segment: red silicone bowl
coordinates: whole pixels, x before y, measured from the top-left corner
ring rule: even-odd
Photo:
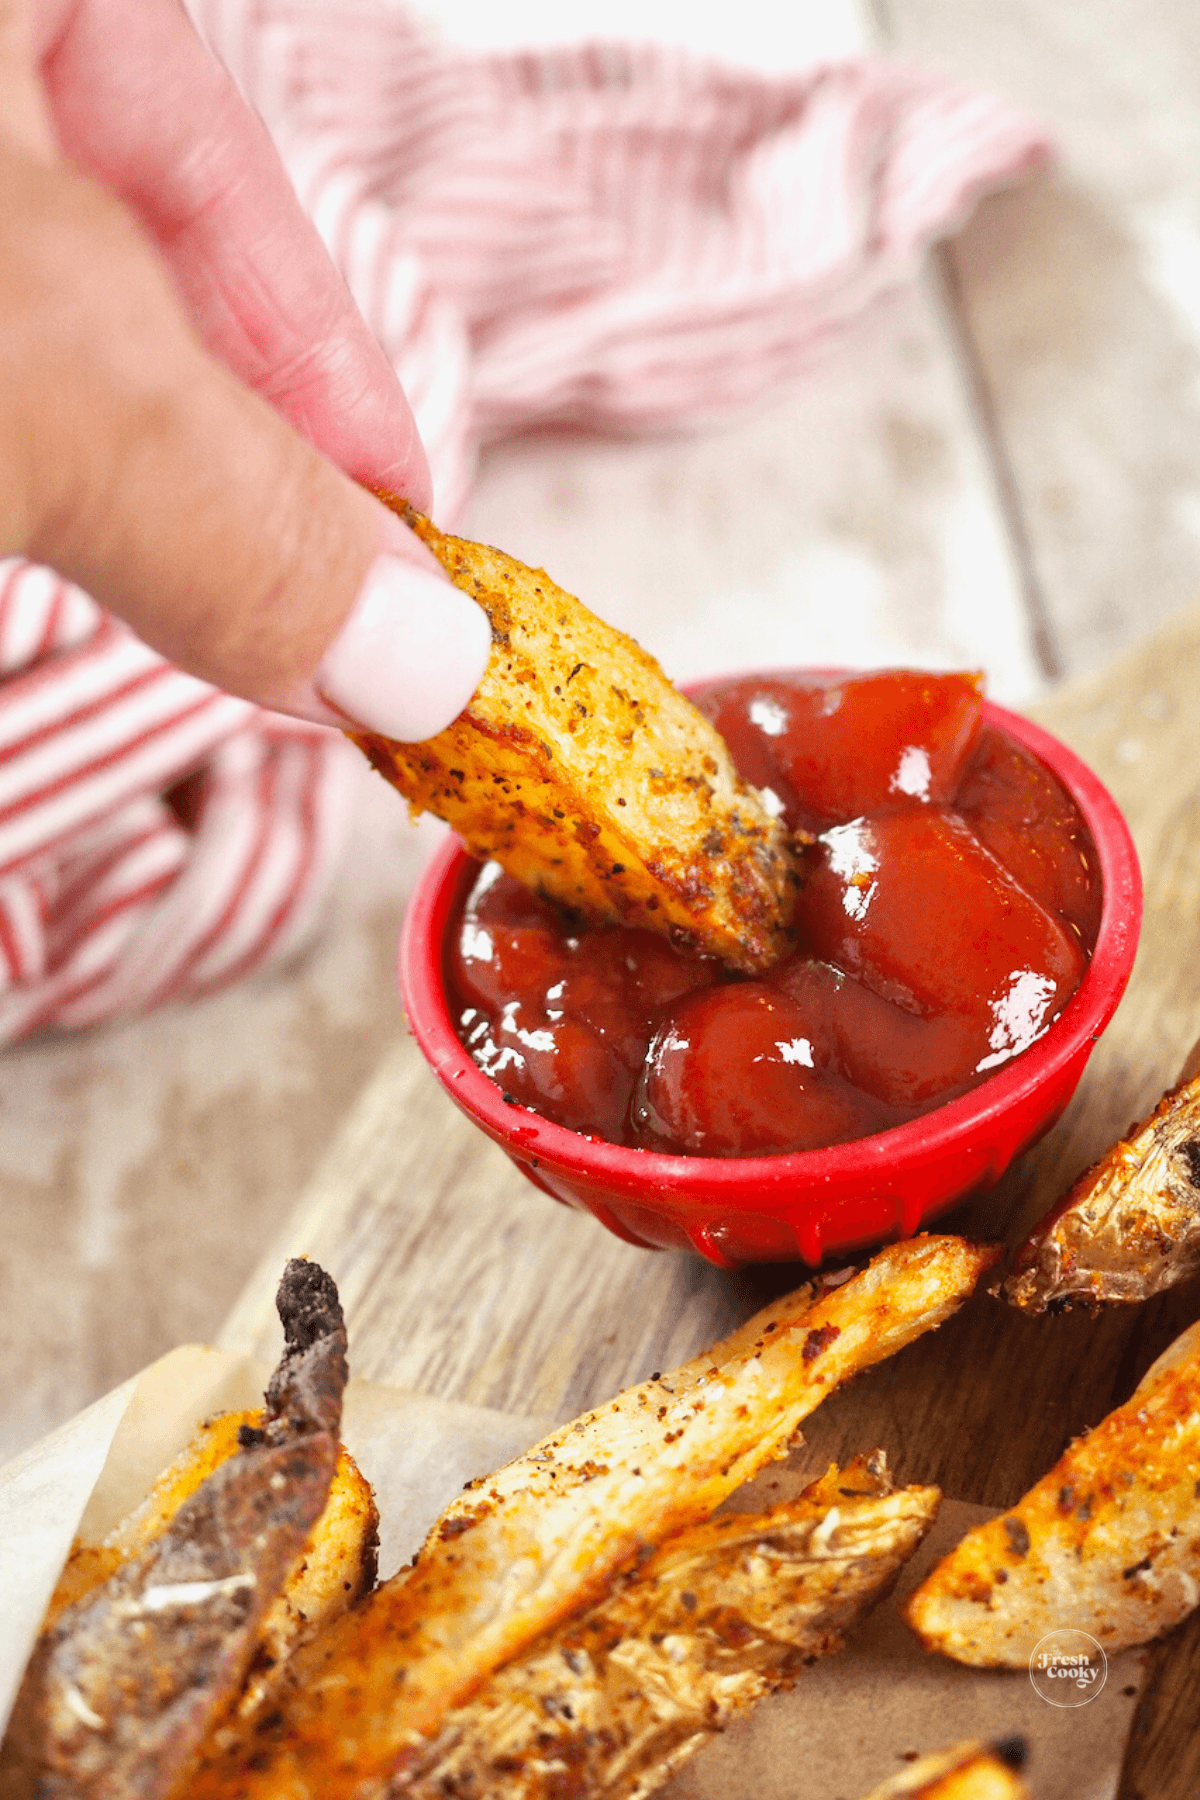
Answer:
[[[463,1111],[504,1149],[529,1180],[559,1202],[588,1210],[621,1239],[643,1247],[693,1249],[717,1266],[801,1259],[815,1267],[825,1256],[915,1232],[967,1195],[995,1184],[1013,1161],[1054,1123],[1073,1093],[1089,1056],[1120,1000],[1133,965],[1141,919],[1141,879],[1135,848],[1122,815],[1102,784],[1062,742],[1019,716],[987,703],[983,715],[1037,755],[1070,790],[1092,833],[1100,861],[1103,901],[1095,952],[1079,989],[1042,1039],[979,1087],[918,1119],[870,1137],[825,1149],[770,1156],[723,1159],[671,1155],[632,1149],[576,1133],[510,1103],[474,1063],[456,1035],[443,984],[443,945],[479,867],[452,838],[426,868],[407,913],[400,945],[401,992],[413,1034],[440,1082]]]

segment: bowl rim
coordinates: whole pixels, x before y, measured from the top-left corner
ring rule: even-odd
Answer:
[[[882,1178],[899,1163],[948,1153],[1057,1076],[1101,1034],[1120,1001],[1134,962],[1141,922],[1142,884],[1136,848],[1123,815],[1099,779],[1076,754],[1044,728],[986,699],[982,716],[1034,753],[1066,785],[1091,832],[1099,860],[1103,899],[1095,946],[1080,986],[1044,1036],[977,1087],[927,1113],[870,1136],[823,1148],[749,1157],[714,1158],[640,1149],[577,1133],[503,1097],[501,1090],[479,1069],[457,1036],[443,985],[443,933],[478,863],[454,835],[439,848],[419,879],[405,915],[399,946],[400,984],[408,1021],[416,1042],[446,1091],[489,1135],[528,1162],[537,1159],[552,1171],[639,1196],[652,1207],[656,1195],[703,1193],[731,1208],[762,1211],[766,1189],[795,1201],[800,1186],[814,1192],[867,1173]],[[854,673],[825,669],[747,671],[758,675]],[[713,676],[687,684],[686,692],[744,676]]]

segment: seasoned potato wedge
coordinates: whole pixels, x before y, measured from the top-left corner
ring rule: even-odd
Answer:
[[[841,1648],[842,1638],[885,1594],[934,1521],[940,1496],[936,1488],[893,1489],[881,1451],[830,1471],[798,1498],[760,1515],[732,1513],[677,1533],[588,1613],[557,1628],[491,1677],[467,1703],[447,1715],[434,1741],[414,1734],[401,1774],[378,1791],[419,1800],[443,1800],[447,1794],[503,1794],[506,1800],[557,1800],[565,1788],[614,1800],[641,1800],[762,1696],[792,1682],[813,1659]]]
[[[775,1303],[730,1339],[675,1373],[641,1384],[555,1433],[527,1454],[465,1491],[441,1516],[415,1563],[291,1658],[269,1719],[207,1762],[190,1786],[191,1800],[239,1796],[352,1796],[367,1780],[387,1778],[413,1731],[429,1733],[492,1672],[575,1611],[594,1603],[649,1544],[705,1518],[741,1483],[785,1451],[801,1420],[842,1382],[952,1316],[998,1253],[951,1237],[926,1236],[883,1250],[867,1268],[833,1286],[819,1281]]]
[[[22,1686],[5,1746],[6,1790],[82,1800],[165,1800],[180,1789],[206,1732],[236,1700],[255,1654],[270,1655],[262,1637],[267,1616],[327,1503],[338,1453],[337,1434],[346,1375],[345,1330],[333,1283],[314,1265],[297,1260],[288,1265],[278,1295],[287,1348],[268,1389],[265,1413],[257,1426],[241,1421],[234,1447],[228,1430],[203,1437],[194,1458],[170,1472],[128,1538],[135,1550],[111,1574],[60,1611],[41,1636]],[[286,1619],[277,1615],[273,1631],[286,1632]]]
[[[372,1588],[375,1582],[379,1519],[371,1489],[347,1450],[340,1448],[327,1502],[298,1561],[261,1622],[250,1680],[239,1705],[244,1710],[259,1702],[269,1688],[269,1673],[298,1646]],[[46,1612],[44,1628],[163,1534],[183,1504],[220,1464],[238,1451],[240,1431],[262,1429],[265,1415],[261,1409],[219,1415],[203,1423],[189,1446],[161,1477],[145,1500],[100,1544],[77,1542],[73,1547]]]
[[[429,810],[450,823],[480,860],[495,859],[513,876],[593,922],[647,926],[750,973],[765,968],[788,948],[796,880],[783,829],[737,774],[723,740],[634,641],[605,624],[544,575],[491,548],[447,536],[407,508],[403,514],[459,586],[476,598],[492,620],[493,652],[485,678],[464,713],[446,731],[421,744],[403,744],[372,734],[353,734],[376,768],[405,795],[416,812]]]
[[[1152,1367],[1129,1401],[1072,1444],[1054,1468],[1008,1512],[973,1529],[933,1570],[908,1601],[905,1616],[925,1647],[971,1665],[1025,1667],[1038,1641],[1051,1630],[1074,1629],[1090,1633],[1108,1653],[1145,1642],[1177,1624],[1200,1600],[1200,1325],[1193,1327]]]
[[[45,1625],[51,1625],[60,1613],[110,1577],[120,1565],[141,1552],[168,1527],[180,1507],[212,1472],[238,1450],[238,1432],[244,1427],[262,1426],[261,1410],[222,1414],[202,1423],[191,1443],[160,1477],[146,1499],[100,1543],[75,1541],[46,1612]]]
[[[1029,1792],[1019,1773],[1025,1762],[1028,1750],[1023,1739],[1014,1736],[990,1747],[971,1741],[919,1760],[902,1773],[874,1789],[864,1800],[1025,1800]]]
[[[378,1513],[371,1488],[345,1447],[340,1448],[327,1502],[297,1562],[263,1618],[248,1675],[237,1702],[237,1712],[246,1717],[271,1696],[287,1658],[374,1588],[377,1573]]]
[[[1032,1313],[1076,1305],[1142,1301],[1200,1271],[1200,1079],[1187,1079],[1166,1095],[1152,1114],[1087,1170],[1021,1246],[1011,1273],[999,1290],[1011,1304]]]

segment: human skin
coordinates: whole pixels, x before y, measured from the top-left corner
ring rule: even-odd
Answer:
[[[347,718],[397,737],[421,738],[443,728],[466,703],[486,664],[489,638],[482,612],[450,585],[416,537],[366,490],[387,489],[430,509],[429,469],[403,392],[296,200],[265,130],[197,37],[177,0],[0,0],[0,555],[23,554],[77,582],[181,668],[265,705],[331,724]]]

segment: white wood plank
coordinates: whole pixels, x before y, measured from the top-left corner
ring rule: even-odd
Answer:
[[[1149,633],[1200,591],[1200,7],[1187,0],[955,0],[884,0],[888,44],[898,54],[999,92],[1040,118],[1058,141],[1059,165],[1049,178],[987,203],[954,247],[969,323],[993,396],[1047,603],[1069,674],[1099,664]]]

